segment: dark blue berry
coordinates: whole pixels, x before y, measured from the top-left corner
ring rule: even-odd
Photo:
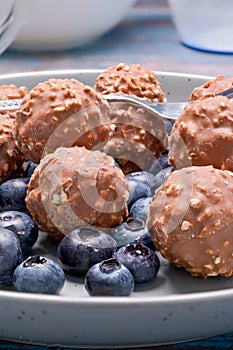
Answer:
[[[38,237],[38,227],[31,217],[24,212],[14,211],[5,211],[0,213],[0,229],[5,228],[14,232],[18,236],[21,246],[22,251],[24,255],[28,253],[31,249],[35,243]]]
[[[14,271],[19,264],[23,261],[23,256],[19,240],[16,234],[15,234],[11,231],[7,229],[1,228],[0,231],[0,284],[5,284],[10,285],[12,284],[13,276]]]
[[[155,177],[155,179],[156,189],[162,185],[168,177],[173,170],[174,170],[173,167],[170,166],[166,168],[161,170]]]
[[[154,161],[150,168],[149,172],[155,176],[163,169],[169,167],[168,159],[168,155],[169,154],[165,153],[162,155]]]
[[[16,290],[24,292],[38,293],[53,294],[58,294],[61,290],[65,282],[65,276],[64,272],[58,263],[51,259],[39,255],[35,255],[28,258],[19,265],[15,270],[13,277],[13,284]]]
[[[11,210],[23,211],[27,212],[28,211],[26,205],[25,200],[27,189],[27,187],[29,180],[28,178],[15,178],[17,179],[12,179],[8,180],[2,184],[0,186],[0,211]]]
[[[130,212],[129,212],[131,217],[135,217],[140,219],[144,221],[145,223],[147,220],[147,219],[149,211],[149,207],[152,200],[152,197],[149,197],[145,198],[140,198],[131,205]]]
[[[27,161],[29,162],[25,162],[23,166],[24,167],[24,171],[23,176],[25,178],[30,178],[34,172],[36,168],[39,165],[31,161]]]
[[[154,193],[155,187],[155,178],[153,174],[149,172],[145,171],[138,171],[134,172],[131,173],[127,174],[126,173],[126,177],[127,181],[131,181],[132,180],[142,182],[146,184],[150,189],[152,194]]]
[[[99,262],[105,259],[111,258],[114,254],[117,248],[117,244],[115,240],[108,234],[100,230],[98,230],[90,226],[83,226],[72,231],[60,241],[57,250],[57,256],[61,263],[64,269],[69,272],[76,274],[84,274],[88,271],[90,267]]]
[[[130,243],[132,244],[137,242],[141,241],[139,242],[150,247],[154,247],[154,245],[151,239],[151,237],[146,226],[145,222],[138,218],[133,218],[129,217],[126,221],[119,225],[111,229],[110,229],[109,233],[115,240],[117,242],[118,248],[126,245]]]
[[[160,266],[160,262],[158,257],[155,252],[140,243],[135,243],[137,244],[132,244],[119,248],[115,255],[115,258],[128,268],[132,274],[134,278],[134,283],[139,284],[146,283],[152,281],[156,276],[158,272]]]
[[[85,287],[90,296],[129,296],[133,292],[134,286],[134,279],[132,275],[128,269],[118,261],[114,258],[110,258],[112,259],[102,261],[102,262],[96,264],[89,269],[85,277]]]
[[[132,180],[128,180],[129,190],[129,197],[127,203],[128,207],[130,208],[134,202],[140,198],[142,198],[151,197],[152,195],[151,189],[150,188],[145,182]]]

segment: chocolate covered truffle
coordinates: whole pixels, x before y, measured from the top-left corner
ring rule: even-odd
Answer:
[[[222,75],[220,75],[215,78],[209,80],[203,84],[194,88],[189,97],[189,100],[192,101],[199,99],[205,96],[211,95],[215,95],[220,93],[233,87],[233,78],[231,77],[226,77]]]
[[[13,111],[2,111],[0,114],[0,184],[5,181],[9,179],[18,175],[21,169],[23,162],[23,154],[19,150],[16,144],[16,135],[15,118],[16,112],[12,110]],[[18,99],[22,98],[26,95],[27,91],[26,87],[22,86],[18,87],[12,83],[8,85],[0,85],[0,100],[7,100]]]
[[[168,139],[164,121],[141,109],[129,104],[110,102],[111,111],[112,133],[110,140],[104,146],[104,151],[109,154],[113,155],[118,161],[125,174],[137,170],[148,170],[153,162],[155,158],[159,157],[166,148]],[[162,102],[166,101],[165,94],[162,90],[161,85],[158,81],[154,72],[150,71],[138,64],[127,65],[123,63],[119,63],[107,69],[97,77],[95,87],[97,91],[103,94],[108,94],[117,93],[131,95],[151,101]]]
[[[193,167],[185,168],[172,172],[166,181],[157,191],[150,207],[147,225],[150,230],[151,236],[156,246],[164,257],[172,263],[179,267],[183,267],[194,276],[204,277],[221,275],[229,278],[233,272],[233,209],[232,205],[233,201],[233,173],[229,171],[225,171],[213,168],[212,166],[199,167],[194,166]]]
[[[14,84],[8,84],[3,85],[0,85],[0,100],[4,100],[21,99],[26,95],[28,91],[26,87],[24,86],[19,86],[19,87]],[[1,114],[7,114],[11,117],[15,117],[16,115],[16,111],[12,110],[8,110],[10,111],[1,111]]]
[[[98,93],[92,88],[74,79],[50,79],[37,85],[23,98],[20,110],[17,113],[16,125],[17,135],[17,143],[19,148],[28,160],[38,163],[42,157],[48,153],[53,152],[57,147],[62,146],[70,147],[74,145],[83,146],[89,149],[109,137],[109,128],[106,124],[106,119],[109,113],[109,107],[107,101]]]
[[[15,126],[15,120],[13,116],[8,114],[0,114],[0,184],[5,181],[15,176],[20,172],[23,161],[23,156],[17,147],[15,137],[16,137]]]
[[[187,107],[176,121],[172,130],[170,139],[169,162],[177,169],[187,166],[193,165],[197,165],[201,166],[210,165],[220,169],[233,170],[233,101],[223,96],[213,96],[195,101]]]
[[[111,138],[102,145],[102,150],[106,153],[112,156],[117,160],[125,174],[129,173],[133,171],[142,170],[148,171],[155,160],[157,158],[164,152],[168,144],[168,138],[166,128],[163,119],[159,117],[157,118],[149,112],[133,106],[118,105],[115,110],[111,109],[111,121],[112,133]]]
[[[110,66],[97,77],[95,87],[96,90],[103,94],[118,93],[132,95],[149,100],[149,101],[162,102],[166,101],[165,93],[163,91],[160,83],[157,79],[155,73],[138,64],[127,65],[123,63],[119,63],[112,66]]]
[[[60,239],[72,230],[85,224],[106,228],[115,226],[123,222],[124,218],[128,215],[127,204],[129,193],[128,185],[124,175],[119,167],[115,166],[114,159],[100,151],[90,151],[83,147],[74,146],[69,148],[62,147],[44,157],[34,172],[28,186],[26,201],[27,206],[34,219],[42,230],[48,232],[56,238]]]

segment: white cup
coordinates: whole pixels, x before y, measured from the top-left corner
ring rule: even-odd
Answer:
[[[181,40],[186,45],[195,49],[219,53],[233,53],[233,0],[168,0],[170,7],[173,20]]]

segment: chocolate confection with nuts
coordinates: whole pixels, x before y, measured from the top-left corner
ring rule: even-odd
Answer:
[[[41,229],[48,232],[57,239],[61,239],[66,234],[76,228],[85,224],[106,228],[112,227],[122,223],[128,214],[127,201],[129,194],[128,184],[123,173],[119,167],[115,166],[114,159],[100,151],[90,151],[83,147],[75,147],[66,148],[64,147],[59,148],[53,153],[49,154],[43,158],[33,174],[28,186],[26,201],[27,206],[33,217]]]
[[[201,166],[210,165],[220,169],[233,171],[233,101],[223,96],[212,96],[203,98],[194,102],[185,108],[184,112],[180,116],[175,123],[170,138],[169,162],[177,169],[187,166],[193,165],[197,165]]]
[[[195,88],[194,88],[189,97],[189,101],[194,101],[202,98],[206,96],[212,96],[220,93],[233,87],[233,78],[231,77],[226,77],[222,75],[220,75],[215,78],[211,79],[210,79],[202,85]]]
[[[150,207],[149,215],[147,224],[151,234],[152,239],[163,256],[178,267],[183,267],[194,276],[206,277],[219,275],[229,277],[233,274],[233,257],[232,253],[233,239],[232,231],[233,229],[233,173],[229,171],[225,171],[213,168],[212,166],[199,167],[194,166],[173,171],[165,182],[157,191]]]
[[[43,156],[54,151],[57,147],[62,146],[70,147],[76,145],[92,149],[95,145],[109,137],[111,131],[108,125],[109,106],[106,100],[94,89],[74,79],[50,79],[36,85],[23,99],[20,110],[17,113],[16,125],[18,146],[24,155],[26,159],[38,163]]]
[[[17,147],[16,142],[15,118],[16,112],[14,111],[5,111],[0,113],[0,184],[5,181],[13,177],[17,176],[20,171],[21,167],[23,163],[23,156]],[[19,87],[13,84],[7,85],[0,85],[0,100],[7,100],[23,98],[27,92],[27,88],[23,86]]]
[[[105,143],[103,149],[106,153],[116,157],[125,174],[139,169],[144,170],[148,170],[155,159],[159,157],[166,148],[168,139],[164,121],[154,117],[148,112],[134,106],[122,103],[111,103],[111,112],[112,134],[110,140]],[[128,65],[121,63],[108,68],[97,77],[95,87],[97,91],[103,94],[109,94],[116,93],[132,95],[146,100],[153,101],[162,102],[166,101],[165,95],[158,81],[154,72],[150,71],[138,64]]]
[[[120,93],[129,95],[133,95],[150,101],[159,102],[165,102],[166,100],[165,94],[162,89],[160,83],[157,79],[155,73],[138,64],[127,65],[123,63],[118,63],[113,66],[109,67],[104,71],[97,77],[95,85],[95,89],[99,92],[103,94]]]

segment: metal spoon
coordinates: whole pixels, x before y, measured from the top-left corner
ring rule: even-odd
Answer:
[[[128,103],[144,109],[154,114],[158,117],[159,116],[168,121],[173,122],[178,118],[186,106],[192,102],[150,102],[133,96],[117,94],[109,94],[107,95],[103,95],[108,101],[110,103]],[[0,111],[11,110],[15,110],[19,109],[22,99],[17,99],[13,100],[4,100],[0,101]],[[228,97],[229,99],[233,98],[233,88],[224,91],[216,95],[222,95]]]

